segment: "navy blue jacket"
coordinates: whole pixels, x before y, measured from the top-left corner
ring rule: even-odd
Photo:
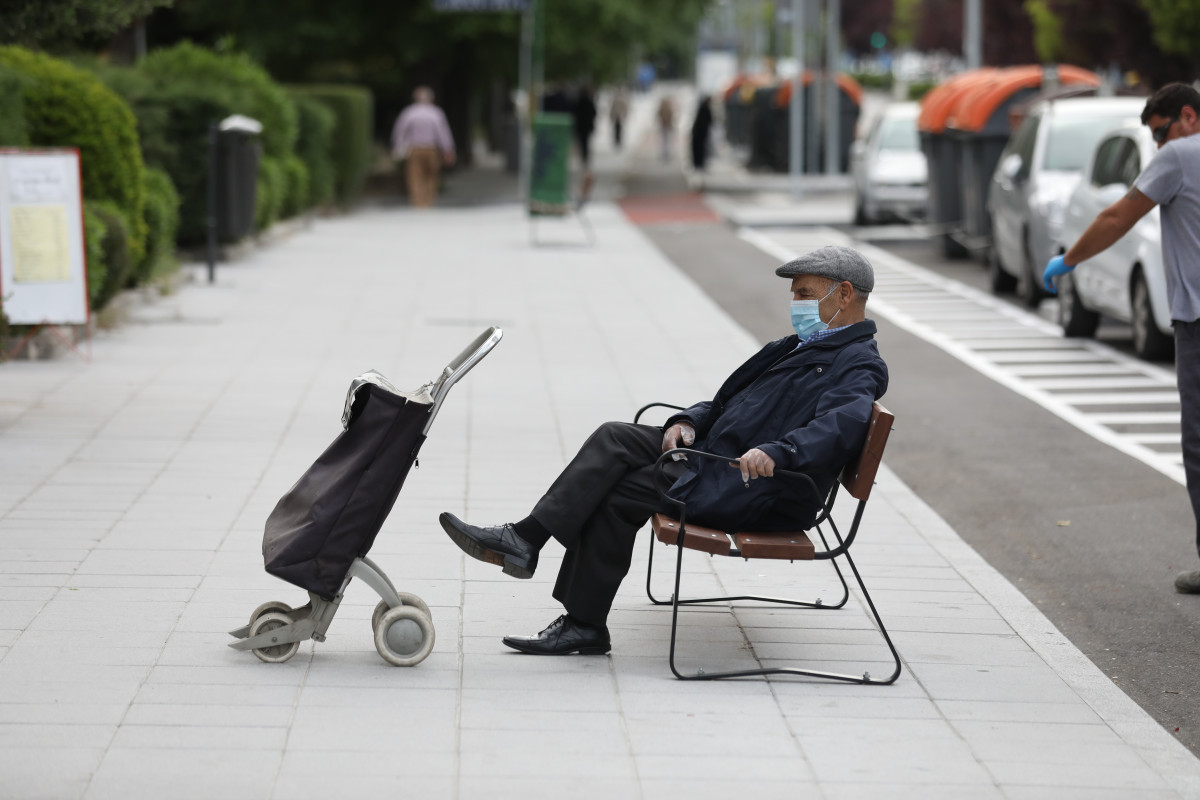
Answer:
[[[886,392],[889,372],[875,344],[876,323],[865,319],[797,350],[798,338],[795,334],[768,344],[733,373],[712,399],[695,405],[668,419],[667,426],[684,420],[696,429],[694,448],[735,458],[756,447],[768,454],[779,468],[807,473],[821,490],[821,498],[813,497],[797,480],[777,477],[753,479],[747,489],[737,468],[709,459],[691,459],[688,473],[678,480],[668,493],[675,499],[688,501],[688,518],[698,524],[728,530],[791,530],[810,527],[843,465],[860,452],[867,433],[873,402]]]

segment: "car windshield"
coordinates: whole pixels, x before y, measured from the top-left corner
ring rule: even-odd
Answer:
[[[1047,138],[1043,169],[1078,172],[1085,167],[1087,160],[1100,138],[1122,120],[1129,116],[1127,112],[1122,114],[1099,117],[1057,118],[1052,125]]]
[[[887,151],[914,151],[919,150],[919,141],[915,118],[886,118],[882,121],[879,133],[879,149]]]

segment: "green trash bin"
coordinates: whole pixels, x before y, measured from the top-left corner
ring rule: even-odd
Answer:
[[[572,119],[569,114],[552,112],[536,114],[533,123],[533,146],[531,162],[529,201],[529,212],[531,216],[562,216],[570,212],[569,193],[569,158],[572,134]]]

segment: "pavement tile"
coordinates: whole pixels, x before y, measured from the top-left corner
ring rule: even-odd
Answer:
[[[68,797],[80,797],[105,754],[104,748],[58,747],[54,748],[11,746],[0,752],[0,772],[3,776],[2,790],[5,796],[25,800],[57,800]]]

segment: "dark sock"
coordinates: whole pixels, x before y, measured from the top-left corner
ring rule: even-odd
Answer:
[[[530,516],[512,524],[518,536],[539,549],[549,541],[552,536],[550,532],[533,518]]]

